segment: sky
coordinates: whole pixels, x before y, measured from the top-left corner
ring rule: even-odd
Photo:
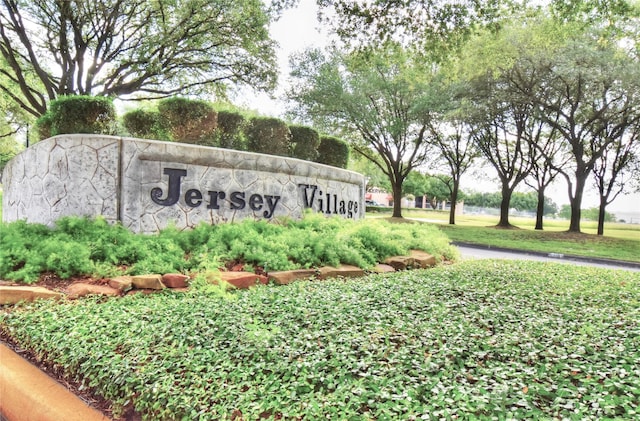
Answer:
[[[270,27],[270,35],[279,45],[277,52],[277,60],[280,71],[279,82],[279,87],[275,93],[276,99],[271,99],[268,94],[251,92],[241,92],[237,101],[238,105],[259,111],[263,115],[282,118],[285,111],[285,104],[276,98],[284,94],[289,71],[289,58],[293,53],[300,52],[312,47],[321,47],[327,45],[329,37],[326,32],[323,32],[317,19],[317,11],[316,0],[300,0],[296,8],[285,11],[282,17]]]
[[[289,71],[289,56],[294,53],[299,52],[311,47],[322,47],[328,44],[329,34],[322,30],[317,18],[317,7],[314,0],[301,0],[296,8],[285,11],[281,19],[274,23],[270,30],[272,38],[279,43],[278,53],[278,63],[280,71],[279,86],[275,94],[276,99],[271,98],[266,94],[251,92],[242,92],[234,102],[241,106],[258,111],[262,115],[282,118],[285,110],[285,104],[276,98],[284,94]],[[609,212],[614,213],[617,217],[640,222],[640,193],[621,195],[611,204],[606,208]],[[494,192],[499,190],[497,179],[489,174],[482,176],[477,176],[468,174],[461,179],[461,186],[463,190],[469,190]],[[566,183],[560,179],[552,185],[546,193],[559,207],[569,203]],[[582,208],[598,207],[598,199],[597,192],[593,189],[588,189],[583,200]]]

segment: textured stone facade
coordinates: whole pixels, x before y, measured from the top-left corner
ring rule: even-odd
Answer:
[[[364,217],[364,177],[357,173],[297,159],[176,143],[96,135],[61,135],[37,143],[14,158],[4,170],[3,219],[7,222],[23,219],[32,222],[51,224],[60,217],[71,215],[101,216],[111,222],[119,221],[134,232],[153,233],[170,225],[183,229],[203,222],[212,224],[236,221],[247,218],[266,219],[285,217],[300,218],[307,207],[328,215],[357,219]]]

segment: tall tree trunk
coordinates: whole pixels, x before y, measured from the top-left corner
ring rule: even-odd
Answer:
[[[401,211],[402,184],[402,181],[397,181],[392,184],[393,204],[393,212],[392,217],[402,218]]]
[[[543,230],[543,226],[544,204],[544,186],[538,189],[537,200],[536,219],[535,230]]]
[[[576,184],[575,193],[572,198],[570,193],[571,216],[569,230],[569,232],[580,233],[581,231],[580,227],[581,217],[581,206],[583,195],[584,188],[586,181],[586,176],[584,177],[576,177]]]
[[[453,188],[451,196],[451,205],[449,217],[449,224],[451,225],[455,225],[455,219],[456,209],[457,199],[459,188],[459,183],[458,181],[454,181],[453,186]]]
[[[509,211],[510,201],[512,194],[512,190],[503,182],[502,191],[502,199],[500,207],[500,219],[497,225],[499,227],[507,228],[511,226],[509,222]]]
[[[581,200],[575,198],[570,200],[571,210],[570,224],[568,232],[572,232],[579,233],[581,232],[580,227],[581,211],[580,207]]]
[[[601,197],[599,208],[598,220],[597,233],[598,236],[603,236],[604,232],[604,225],[606,213],[606,202]]]

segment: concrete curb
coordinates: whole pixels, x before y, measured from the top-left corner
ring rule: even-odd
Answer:
[[[633,268],[640,269],[640,263],[621,260],[607,259],[603,258],[579,256],[560,253],[550,253],[500,247],[463,242],[458,242],[454,241],[449,244],[453,245],[479,249],[499,251],[536,256],[553,258],[561,260],[579,261],[609,265],[615,265]]]
[[[110,421],[103,414],[89,406],[74,394],[58,383],[45,373],[17,354],[5,345],[0,343],[0,416],[9,421]]]

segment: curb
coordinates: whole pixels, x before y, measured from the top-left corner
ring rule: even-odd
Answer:
[[[11,421],[110,421],[102,413],[92,408],[74,394],[58,383],[45,373],[17,354],[5,345],[0,343],[0,419]]]
[[[454,241],[449,244],[456,246],[461,246],[478,249],[491,250],[506,252],[552,258],[563,260],[594,263],[608,265],[614,265],[633,268],[640,269],[640,263],[628,261],[593,257],[588,257],[559,253],[545,252],[541,252],[516,249],[471,243]]]

